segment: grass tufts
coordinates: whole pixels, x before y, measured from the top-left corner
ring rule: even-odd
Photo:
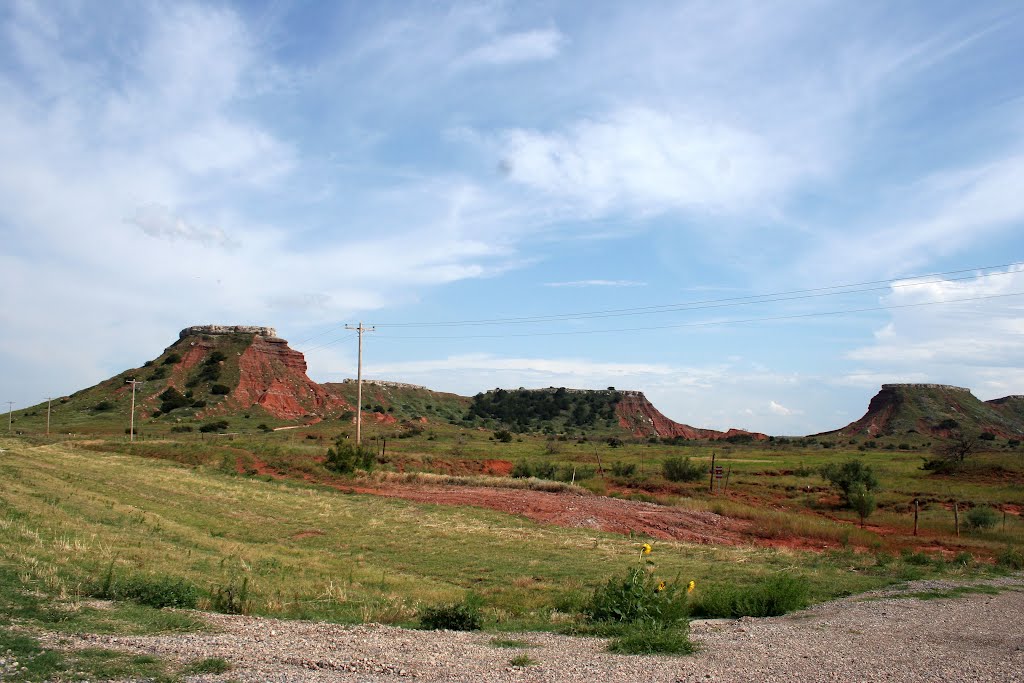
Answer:
[[[784,574],[778,574],[749,586],[718,585],[709,587],[699,592],[692,608],[692,615],[710,618],[739,618],[744,616],[761,617],[777,616],[806,607],[809,601],[809,586],[805,579]]]

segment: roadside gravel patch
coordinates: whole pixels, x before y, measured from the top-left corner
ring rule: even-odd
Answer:
[[[779,618],[695,621],[691,626],[692,637],[701,650],[689,657],[639,657],[607,654],[605,640],[536,633],[414,631],[379,625],[343,626],[321,623],[203,614],[217,632],[142,637],[45,635],[47,645],[66,647],[104,647],[141,654],[156,654],[185,662],[206,657],[224,657],[234,668],[226,674],[189,677],[193,683],[233,680],[242,682],[347,681],[555,682],[630,681],[685,683],[863,681],[1024,683],[1024,575],[982,582],[924,581],[835,601]],[[997,586],[998,595],[971,593],[954,598],[923,600],[899,597],[901,593],[946,590],[960,585]],[[523,640],[535,647],[524,649],[494,647],[490,641],[495,638]],[[524,653],[537,663],[522,668],[510,665],[511,658]]]

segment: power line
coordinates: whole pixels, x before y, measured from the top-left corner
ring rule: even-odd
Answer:
[[[515,333],[483,335],[391,336],[385,334],[379,335],[379,339],[392,340],[456,339],[558,336],[646,331],[695,327],[707,327],[721,325],[753,323],[830,316],[939,305],[1024,296],[1024,292],[1011,293],[973,297],[940,301],[841,310],[744,319],[700,322],[638,327],[590,330]]]
[[[1006,264],[948,271],[880,280],[752,295],[648,306],[531,316],[472,320],[430,322],[378,323],[378,327],[433,327],[511,324],[524,324],[593,318],[644,315],[655,313],[768,303],[886,290],[894,287],[899,288],[912,287],[1011,274],[1016,271],[981,273],[976,271],[1024,265],[1024,261]],[[960,274],[968,272],[975,274],[960,277],[926,280],[943,276]],[[912,282],[900,282],[904,280],[915,280]]]

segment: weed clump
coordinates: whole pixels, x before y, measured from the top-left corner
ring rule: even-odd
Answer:
[[[630,654],[687,654],[695,648],[689,639],[687,617],[689,612],[688,597],[694,587],[692,580],[687,587],[681,587],[678,579],[670,583],[657,578],[653,571],[654,562],[645,559],[652,551],[650,544],[644,543],[640,545],[639,563],[627,571],[625,577],[613,577],[604,585],[597,588],[583,609],[583,613],[599,632],[615,636],[609,645],[609,651]]]
[[[965,516],[965,523],[968,528],[974,530],[984,530],[994,528],[999,521],[999,515],[997,511],[989,506],[977,506],[968,511]]]
[[[1007,546],[996,556],[996,562],[998,566],[1013,570],[1019,570],[1024,569],[1024,552],[1019,548]]]
[[[239,585],[233,579],[225,586],[216,587],[213,591],[211,597],[211,606],[214,611],[226,614],[247,614],[249,609],[249,593],[248,578],[244,577]]]
[[[198,600],[199,590],[195,585],[181,578],[157,575],[134,574],[121,578],[115,577],[113,563],[109,566],[103,581],[90,592],[91,596],[103,599],[130,601],[142,605],[158,608],[171,607],[178,608],[195,608]]]
[[[423,609],[419,616],[421,628],[432,630],[471,631],[478,630],[482,627],[483,616],[480,607],[480,599],[470,593],[462,603],[453,603],[440,605]]]
[[[761,617],[777,616],[806,607],[808,603],[808,582],[804,579],[780,573],[748,587],[727,586],[719,585],[703,590],[693,605],[692,613],[696,616],[712,618],[739,618],[744,616]]]

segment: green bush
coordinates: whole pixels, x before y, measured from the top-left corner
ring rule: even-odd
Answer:
[[[705,469],[699,465],[691,463],[690,457],[680,458],[675,456],[664,461],[662,465],[663,476],[670,481],[677,482],[688,482],[701,480],[705,475]]]
[[[190,425],[178,425],[171,427],[170,432],[175,433],[187,433],[193,431],[193,427]]]
[[[162,401],[160,408],[162,413],[169,413],[177,409],[190,405],[191,401],[187,398],[174,387],[169,387],[157,397]]]
[[[513,439],[512,433],[508,430],[504,430],[495,431],[494,436],[495,440],[504,443],[510,443]]]
[[[714,618],[739,618],[745,616],[762,617],[777,616],[806,607],[808,603],[808,583],[805,579],[784,574],[778,574],[746,587],[726,585],[711,586],[700,591],[693,605],[692,612],[695,616]]]
[[[996,510],[989,506],[978,506],[969,510],[965,515],[965,524],[969,529],[980,530],[990,529],[996,526],[1000,519],[999,514]]]
[[[219,384],[213,384],[210,389],[210,393],[216,395],[226,395],[230,393],[231,389],[227,385]]]
[[[623,463],[619,461],[611,463],[611,471],[614,476],[627,478],[635,475],[637,470],[637,465],[633,463]]]
[[[110,401],[106,400],[102,400],[92,407],[95,411],[102,412],[111,410],[116,406]]]
[[[180,362],[181,356],[177,353],[170,353],[164,360],[162,364],[165,365],[171,365]]]
[[[482,614],[480,609],[479,600],[475,595],[469,594],[462,603],[453,603],[440,605],[423,609],[419,616],[421,628],[432,630],[441,630],[466,631],[479,630],[482,626]]]
[[[611,640],[608,649],[613,653],[634,655],[655,654],[671,654],[680,655],[694,653],[695,647],[689,638],[689,626],[685,621],[671,627],[655,623],[644,622],[630,626],[622,635]]]
[[[1024,552],[1019,548],[1007,546],[996,556],[996,562],[998,566],[1014,570],[1020,570],[1024,569]]]
[[[326,460],[324,466],[328,469],[341,474],[350,474],[358,470],[372,471],[376,459],[375,454],[371,449],[356,445],[345,440],[344,436],[339,436],[335,441],[335,446],[328,449]]]
[[[181,578],[156,575],[133,574],[123,578],[115,578],[112,562],[102,582],[89,593],[94,597],[115,600],[125,600],[156,608],[172,607],[179,608],[195,608],[200,593],[196,586]]]
[[[228,420],[220,420],[203,424],[199,427],[199,431],[203,433],[218,432],[226,430],[229,426]]]
[[[593,622],[614,622],[630,624],[639,622],[672,625],[685,621],[688,611],[685,588],[681,590],[677,581],[670,585],[658,580],[645,566],[637,566],[629,569],[624,578],[611,578],[605,585],[597,588],[582,612]]]

